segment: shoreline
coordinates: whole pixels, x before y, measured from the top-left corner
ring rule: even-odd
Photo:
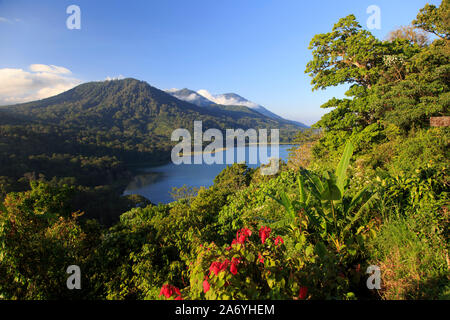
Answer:
[[[149,168],[162,166],[167,164],[171,162],[170,157],[166,160],[162,160],[157,162],[139,162],[126,165],[128,169],[132,172],[133,176],[142,173],[146,173],[146,171],[141,169],[145,168]],[[246,142],[245,147],[258,145],[273,145],[276,143],[247,143]],[[218,149],[211,152],[208,152],[208,154],[214,154],[218,152],[222,152],[228,150],[227,146],[222,148]],[[298,144],[287,142],[281,142],[277,144],[280,145],[290,145],[294,146],[298,145]],[[199,153],[197,153],[192,152],[186,155],[190,156],[194,156],[198,154]],[[203,155],[204,151],[202,151]]]
[[[231,148],[229,147],[223,147],[221,148],[215,149],[214,151],[208,152],[203,151],[199,152],[192,152],[185,154],[188,156],[194,156],[200,154],[214,154],[218,152],[226,151],[227,150]],[[243,146],[246,147],[252,146],[267,145],[290,145],[294,146],[296,144],[291,143],[287,143],[285,142],[283,143],[247,143]],[[237,147],[235,146],[231,147],[233,148]]]

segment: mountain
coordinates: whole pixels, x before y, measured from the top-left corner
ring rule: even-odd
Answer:
[[[281,117],[271,112],[262,106],[246,99],[239,95],[234,93],[230,93],[215,95],[210,94],[207,90],[200,90],[198,93],[208,98],[213,101],[217,104],[224,105],[234,105],[245,106],[252,109],[257,111],[269,117],[276,119],[282,119]]]
[[[196,105],[198,106],[205,107],[210,106],[216,104],[194,91],[186,88],[184,89],[178,90],[180,89],[174,89],[166,90],[166,92],[179,99]]]
[[[181,90],[175,89],[167,90],[165,91],[181,100],[189,102],[201,107],[208,107],[216,105],[229,106],[243,106],[256,111],[270,118],[289,122],[302,128],[308,128],[308,126],[300,122],[287,120],[279,116],[260,105],[251,101],[250,101],[239,95],[234,93],[230,93],[214,95],[206,90],[200,90],[196,92],[186,88]]]
[[[204,121],[204,128],[215,128],[224,129],[231,128],[254,129],[267,128],[278,128],[282,130],[295,131],[300,127],[292,125],[284,119],[273,119],[253,110],[245,108],[205,108],[176,98],[173,93],[169,94],[152,86],[145,82],[130,78],[128,79],[85,83],[58,95],[42,100],[11,106],[2,107],[1,110],[6,111],[11,115],[25,117],[36,123],[62,126],[68,128],[86,131],[94,130],[112,135],[113,133],[127,135],[133,132],[138,135],[149,135],[154,138],[164,139],[170,143],[170,135],[173,130],[179,128],[193,128],[193,121],[200,120]],[[183,92],[188,93],[186,88]]]

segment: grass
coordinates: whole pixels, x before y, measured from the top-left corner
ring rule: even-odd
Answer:
[[[369,245],[372,263],[380,267],[382,276],[382,283],[381,298],[391,300],[422,299],[449,299],[450,280],[449,276],[448,251],[447,246],[440,235],[425,230],[411,217],[405,217],[385,222],[379,234]]]

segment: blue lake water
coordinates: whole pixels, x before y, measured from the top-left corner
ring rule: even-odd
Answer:
[[[184,164],[176,165],[172,163],[163,165],[154,167],[144,168],[142,174],[135,176],[133,180],[127,187],[124,193],[125,195],[136,194],[142,195],[148,199],[153,203],[168,203],[174,200],[169,193],[173,187],[179,188],[185,185],[193,187],[208,187],[212,185],[214,179],[228,164]],[[238,152],[245,152],[245,160],[248,166],[254,168],[262,164],[267,164],[267,160],[260,161],[259,152],[259,146],[255,146],[237,147],[233,148],[235,163],[237,159]],[[278,158],[286,161],[289,153],[288,149],[292,148],[292,145],[279,145],[279,151]],[[227,151],[219,151],[214,155],[225,160]],[[277,156],[271,153],[271,146],[267,146],[268,158]],[[249,163],[254,162],[249,155],[257,155],[256,164]]]

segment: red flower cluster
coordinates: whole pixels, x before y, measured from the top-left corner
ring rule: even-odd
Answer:
[[[232,241],[231,246],[230,246],[226,249],[229,250],[231,249],[233,245],[238,244],[244,244],[248,237],[251,236],[252,232],[251,230],[247,228],[240,229],[242,230],[237,231],[236,237],[237,238]]]
[[[210,275],[213,273],[217,276],[220,272],[225,271],[230,265],[230,271],[234,276],[237,272],[237,264],[241,262],[240,261],[239,258],[235,258],[233,257],[230,263],[229,259],[225,259],[222,263],[217,261],[213,262],[212,263],[209,269],[210,271]]]
[[[179,295],[174,299],[177,300],[183,300],[181,296],[181,294],[180,290],[176,287],[169,284],[164,284],[161,289],[159,296],[164,295],[167,299],[171,297],[171,296],[175,294]]]
[[[278,236],[277,237],[274,242],[275,243],[275,247],[276,246],[281,243],[282,244],[284,244],[284,239],[283,241],[282,237]]]
[[[231,263],[230,272],[234,275],[238,274],[237,273],[237,267],[236,267],[240,262],[239,258],[234,258],[233,256]]]
[[[259,235],[261,239],[262,244],[264,244],[266,239],[269,238],[271,230],[269,227],[261,227],[259,231]]]
[[[217,261],[213,262],[209,268],[210,272],[210,276],[213,272],[216,276],[221,272],[224,271],[230,266],[230,272],[234,275],[236,275],[238,271],[237,270],[237,266],[240,262],[240,258],[237,258],[233,257],[231,261],[231,262],[227,259],[225,260],[221,263]],[[209,277],[207,276],[206,276],[204,281],[203,282],[203,287],[204,293],[208,292],[210,288],[210,285],[208,281]]]
[[[246,228],[244,228],[237,232],[236,237],[236,242],[240,244],[244,244],[248,237],[251,236],[252,233],[250,229]]]
[[[207,293],[208,292],[210,288],[210,283],[209,285],[208,280],[207,278],[203,281],[203,285],[204,293]]]
[[[260,254],[259,253],[258,260],[259,262],[263,264],[264,264],[264,257]]]
[[[308,290],[308,288],[306,287],[302,287],[304,286],[300,287],[299,295],[298,298],[302,300],[306,298]]]
[[[219,272],[226,270],[230,262],[227,258],[226,260],[221,263],[217,261],[213,262],[210,267],[209,269],[210,271],[210,276],[212,272],[217,276]]]

